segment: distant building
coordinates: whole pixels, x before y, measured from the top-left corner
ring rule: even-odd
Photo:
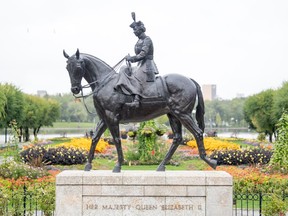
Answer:
[[[202,86],[202,91],[204,99],[205,100],[211,101],[216,99],[217,98],[216,91],[216,85],[214,84],[205,84],[203,85]]]
[[[245,95],[242,93],[237,93],[236,96],[236,98],[245,98]]]
[[[48,91],[42,90],[38,90],[37,92],[37,96],[42,97],[44,97],[48,95],[47,92]]]

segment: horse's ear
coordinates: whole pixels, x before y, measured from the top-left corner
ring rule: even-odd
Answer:
[[[77,49],[76,54],[76,58],[79,59],[80,54],[79,49]]]
[[[64,49],[63,52],[64,57],[68,59],[69,57],[69,56],[65,51]]]

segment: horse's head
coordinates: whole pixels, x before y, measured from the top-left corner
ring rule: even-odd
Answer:
[[[63,53],[64,57],[68,59],[66,69],[68,70],[70,78],[71,86],[71,90],[73,94],[77,94],[81,91],[82,87],[81,85],[81,81],[83,77],[85,72],[84,67],[84,62],[82,58],[80,56],[79,50],[77,49],[76,53],[70,57],[63,49]]]

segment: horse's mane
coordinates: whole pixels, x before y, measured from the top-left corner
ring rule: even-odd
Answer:
[[[114,70],[111,66],[102,60],[92,55],[84,53],[81,53],[82,57],[87,59],[92,62],[99,62],[106,66],[110,71]]]

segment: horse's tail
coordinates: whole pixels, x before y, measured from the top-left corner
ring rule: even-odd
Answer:
[[[196,86],[197,90],[198,99],[198,103],[196,109],[196,119],[199,127],[202,131],[203,132],[204,132],[205,126],[204,118],[205,110],[203,95],[201,89],[200,85],[195,81],[196,80],[191,79]]]

